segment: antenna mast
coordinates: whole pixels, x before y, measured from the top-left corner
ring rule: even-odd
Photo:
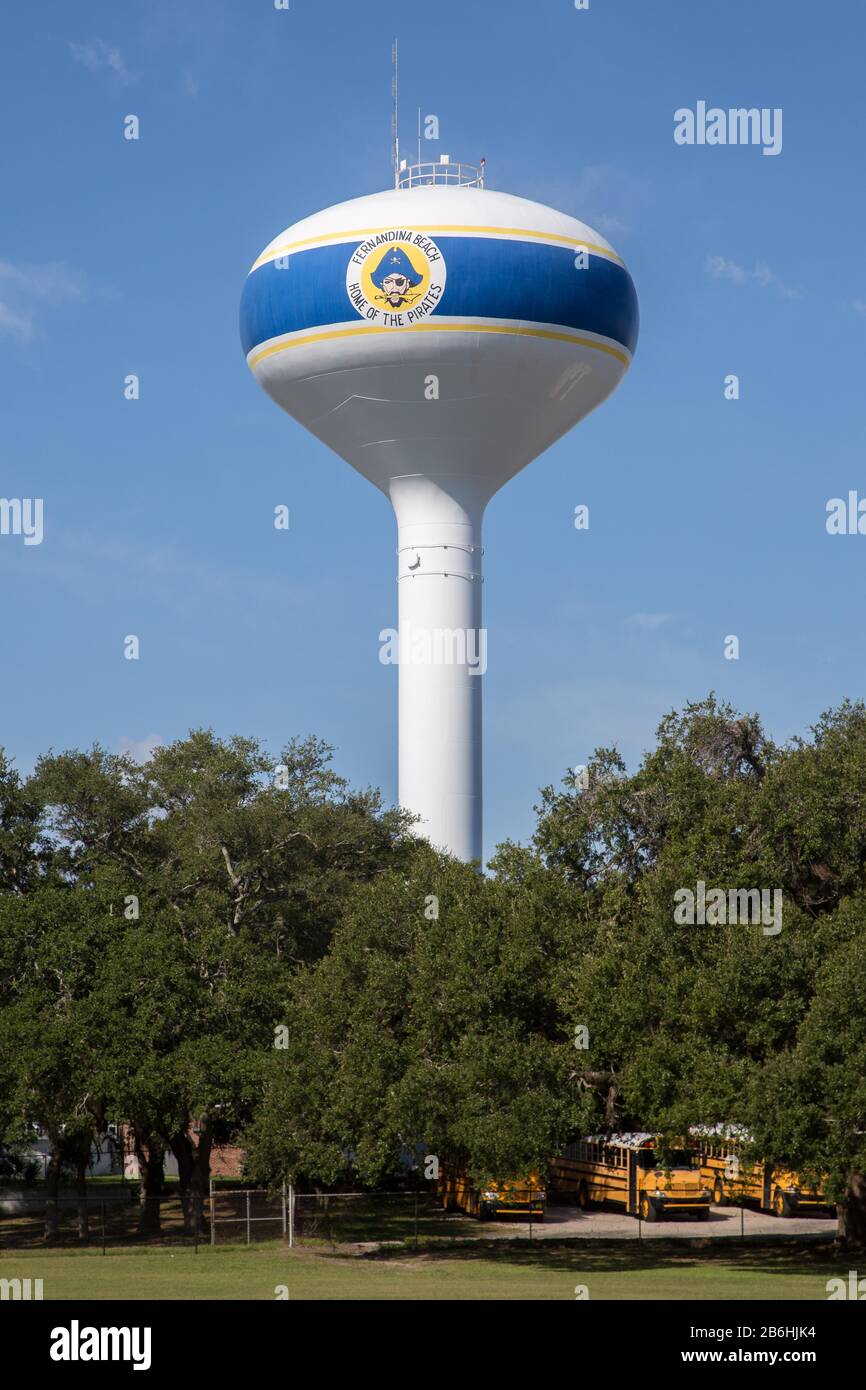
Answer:
[[[395,38],[392,48],[393,75],[392,84],[393,109],[392,122],[393,161],[394,165],[394,182],[395,188],[399,186],[399,142],[398,119],[399,83],[399,41]]]

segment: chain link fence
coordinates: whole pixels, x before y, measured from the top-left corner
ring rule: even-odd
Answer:
[[[192,1247],[250,1245],[266,1242],[297,1246],[357,1249],[393,1246],[410,1249],[458,1241],[607,1240],[706,1241],[708,1237],[770,1240],[829,1238],[836,1226],[833,1218],[816,1214],[807,1220],[784,1221],[739,1205],[712,1212],[710,1223],[664,1221],[649,1225],[620,1211],[581,1211],[565,1194],[550,1191],[545,1221],[529,1212],[480,1220],[461,1210],[444,1210],[441,1197],[430,1191],[319,1193],[219,1187],[214,1183],[208,1196],[187,1198],[185,1204],[176,1190],[159,1197],[142,1198],[135,1187],[82,1199],[64,1194],[53,1204],[39,1190],[28,1192],[27,1201],[13,1205],[0,1199],[0,1251],[55,1247],[108,1249],[144,1245]]]
[[[295,1193],[293,1203],[292,1238],[294,1244],[362,1245],[403,1244],[417,1245],[419,1241],[456,1234],[457,1223],[444,1212],[440,1202],[429,1193],[366,1193],[319,1194]]]
[[[287,1189],[277,1195],[257,1189],[238,1190],[234,1189],[224,1190],[212,1188],[209,1203],[209,1238],[212,1245],[244,1244],[290,1237],[290,1201]]]
[[[291,1187],[277,1195],[259,1190],[215,1190],[211,1192],[210,1238],[213,1245],[250,1244],[263,1240],[283,1239],[290,1245],[331,1246],[402,1244],[416,1245],[423,1240],[464,1236],[473,1232],[476,1225],[461,1214],[451,1215],[443,1211],[440,1200],[428,1192],[297,1193]]]
[[[141,1198],[132,1186],[124,1194],[89,1195],[85,1198],[63,1195],[53,1201],[38,1191],[28,1194],[26,1200],[0,1206],[0,1250],[24,1250],[51,1247],[112,1247],[144,1244],[196,1246],[209,1240],[208,1201],[192,1195],[184,1203],[177,1192],[158,1197]]]
[[[213,1184],[208,1198],[188,1198],[185,1209],[179,1193],[143,1198],[134,1187],[105,1196],[89,1195],[84,1199],[64,1194],[53,1203],[41,1192],[31,1192],[23,1209],[11,1211],[0,1203],[0,1250],[44,1249],[46,1245],[69,1248],[150,1245],[214,1246],[249,1245],[269,1240],[311,1246],[418,1245],[423,1242],[475,1238],[491,1229],[460,1211],[443,1211],[441,1199],[430,1192],[298,1193],[289,1188],[277,1193],[256,1189],[220,1188]],[[530,1237],[540,1224],[528,1216],[497,1223],[496,1229],[506,1235]]]

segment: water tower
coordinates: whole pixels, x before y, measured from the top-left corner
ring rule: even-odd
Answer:
[[[394,189],[338,204],[290,226],[268,245],[249,272],[242,297],[241,333],[249,367],[262,387],[280,406],[381,490],[393,504],[398,527],[399,687],[399,803],[419,816],[418,832],[467,862],[482,856],[481,693],[485,646],[482,624],[481,525],[485,506],[497,490],[611,394],[630,365],[638,333],[638,306],[630,274],[606,240],[579,220],[538,203],[483,187],[485,170],[441,159],[433,165],[397,163]],[[519,552],[512,557],[514,568],[533,562]]]

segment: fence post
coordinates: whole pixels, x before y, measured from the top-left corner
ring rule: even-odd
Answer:
[[[293,1249],[294,1243],[294,1228],[295,1206],[295,1196],[293,1184],[289,1184],[289,1247]]]
[[[247,1238],[246,1242],[249,1247],[251,1243],[250,1204],[250,1193],[247,1189],[246,1196],[246,1224]]]
[[[285,1179],[283,1180],[281,1192],[281,1205],[282,1223],[283,1235],[285,1239],[287,1231],[286,1187]]]
[[[215,1212],[215,1200],[213,1184],[213,1180],[211,1177],[210,1186],[210,1242],[211,1246],[215,1246],[215,1227],[216,1223]]]

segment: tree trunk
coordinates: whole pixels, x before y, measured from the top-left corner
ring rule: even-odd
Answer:
[[[837,1240],[848,1246],[866,1246],[866,1176],[859,1174],[852,1174],[849,1178],[848,1187],[843,1201],[837,1205]]]
[[[53,1243],[57,1240],[59,1232],[58,1207],[57,1199],[61,1172],[61,1154],[60,1143],[52,1142],[50,1161],[46,1170],[46,1199],[44,1219],[44,1234],[43,1238],[46,1243]]]
[[[185,1233],[201,1235],[205,1232],[205,1199],[209,1190],[210,1168],[210,1156],[213,1143],[213,1132],[209,1121],[202,1119],[196,1135],[189,1130],[172,1136],[170,1146],[177,1160]]]
[[[78,1237],[81,1242],[89,1242],[89,1219],[88,1215],[86,1178],[87,1160],[79,1154],[76,1158],[76,1183],[78,1202]]]
[[[164,1192],[164,1176],[165,1144],[159,1136],[151,1134],[140,1137],[136,1130],[134,1140],[141,1181],[141,1207],[138,1229],[139,1235],[146,1236],[158,1235],[161,1230],[161,1202]]]

